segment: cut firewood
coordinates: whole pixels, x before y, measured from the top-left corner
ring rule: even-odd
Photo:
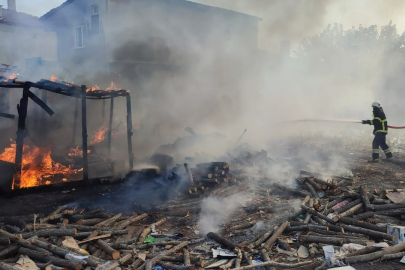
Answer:
[[[79,270],[83,267],[80,263],[78,263],[64,259],[62,259],[46,254],[33,250],[22,247],[19,249],[19,253],[27,256],[31,258],[32,259],[38,260],[44,262],[49,262],[57,266],[64,267],[71,269]]]
[[[40,223],[44,223],[48,222],[49,219],[50,221],[50,217],[58,214],[69,207],[69,205],[62,205],[64,206],[59,206],[56,210],[46,217],[40,219]]]
[[[115,215],[115,216],[108,219],[95,225],[94,226],[94,227],[99,228],[106,227],[110,226],[118,220],[122,215],[120,212],[119,214]]]
[[[151,232],[152,228],[152,226],[159,226],[164,223],[166,222],[166,218],[164,218],[155,223],[150,225],[151,226],[148,226],[144,229],[139,237],[138,243],[143,243],[148,234]]]
[[[24,239],[27,239],[34,236],[42,237],[57,236],[72,236],[76,235],[77,231],[76,229],[48,229],[46,230],[39,230],[27,233],[21,234]]]
[[[272,236],[268,239],[263,247],[265,248],[263,249],[269,250],[276,241],[277,239],[289,225],[289,223],[290,222],[286,221],[284,223],[280,225],[280,227],[276,230],[274,232]]]
[[[111,256],[114,260],[118,260],[121,257],[120,252],[114,249],[110,246],[104,241],[100,239],[96,241],[96,244],[105,252]]]
[[[405,241],[394,246],[389,247],[384,249],[380,251],[374,252],[373,253],[356,256],[349,257],[344,260],[346,263],[350,264],[373,261],[379,259],[385,255],[392,254],[394,254],[402,251],[405,250]]]

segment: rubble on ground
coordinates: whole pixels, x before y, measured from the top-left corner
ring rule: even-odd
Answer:
[[[35,215],[0,218],[0,269],[96,269],[100,270],[119,269],[157,270],[162,269],[187,270],[199,268],[232,269],[250,269],[262,267],[266,269],[322,269],[350,265],[355,267],[356,263],[383,260],[400,260],[405,254],[405,245],[403,241],[405,210],[404,190],[380,190],[362,186],[358,189],[352,188],[355,178],[348,176],[337,176],[327,180],[313,172],[301,171],[293,186],[271,181],[263,176],[255,181],[252,187],[248,172],[241,167],[224,162],[199,163],[195,168],[186,168],[186,174],[177,177],[186,177],[186,184],[178,188],[168,188],[168,192],[177,193],[178,198],[144,212],[126,216],[121,213],[108,213],[100,209],[81,209],[66,205],[61,206],[53,212]],[[229,214],[217,230],[206,232],[206,228],[199,226],[199,218],[204,211],[205,203],[210,198],[220,198],[223,203],[233,203],[236,210]],[[242,194],[248,195],[237,201],[226,200]]]

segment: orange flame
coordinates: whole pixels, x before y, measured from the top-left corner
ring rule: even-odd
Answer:
[[[76,148],[71,148],[69,154],[68,152],[68,156],[72,157],[75,156],[82,157],[83,155],[83,151],[79,149],[79,146],[76,146]],[[90,154],[91,152],[91,150],[87,150],[87,153]]]
[[[65,176],[76,174],[83,169],[72,169],[71,165],[65,166],[52,160],[51,155],[51,147],[46,147],[42,148],[36,147],[31,148],[30,146],[24,144],[23,149],[22,172],[21,177],[20,188],[26,188],[45,184],[47,185],[53,183],[53,177],[57,174],[61,174]],[[10,147],[6,148],[4,152],[0,156],[0,160],[13,163],[15,162],[16,144],[12,143]]]
[[[120,90],[122,89],[118,88],[116,84],[112,81],[111,82],[110,86],[105,89],[106,90],[111,91]]]
[[[50,80],[52,82],[57,82],[55,81],[59,78],[53,75],[52,76]]]
[[[105,140],[105,134],[108,129],[106,125],[104,124],[94,133],[93,138],[93,140],[89,143],[92,144],[96,144],[101,142]]]
[[[4,81],[7,82],[10,80],[13,80],[17,78],[19,74],[20,73],[13,73],[8,77],[9,78]]]
[[[99,86],[97,85],[93,86],[95,87],[90,87],[86,89],[86,92],[97,91],[95,90],[100,90]]]

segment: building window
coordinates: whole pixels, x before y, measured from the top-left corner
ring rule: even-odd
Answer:
[[[80,26],[75,28],[75,48],[83,48],[84,46],[84,36],[83,32],[84,26]]]
[[[92,15],[98,15],[99,13],[99,5],[92,5]]]

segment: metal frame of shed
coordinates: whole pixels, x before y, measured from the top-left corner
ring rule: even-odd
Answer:
[[[87,99],[92,99],[103,100],[110,99],[110,114],[108,134],[108,152],[110,157],[112,138],[112,122],[114,111],[114,99],[118,97],[126,97],[127,117],[126,116],[127,125],[127,132],[128,154],[129,169],[132,170],[133,166],[132,137],[132,116],[131,99],[129,91],[123,89],[117,90],[97,90],[87,92],[86,85],[79,86],[63,82],[54,82],[46,80],[41,80],[35,83],[34,82],[13,80],[0,82],[0,88],[19,88],[24,90],[20,102],[17,106],[18,112],[18,126],[16,142],[15,170],[14,179],[11,183],[10,189],[11,191],[13,183],[16,190],[20,189],[20,183],[21,177],[24,139],[27,135],[25,124],[27,115],[28,103],[29,97],[42,108],[46,112],[52,116],[54,112],[43,101],[30,91],[30,88],[36,88],[54,93],[76,98],[77,100],[81,99],[82,125],[82,140],[83,162],[83,182],[90,183],[88,175],[88,144],[87,140],[88,136],[87,131]],[[78,102],[76,102],[74,117],[73,137],[76,133],[77,120],[78,116]],[[0,111],[0,117],[15,118],[15,116]]]

